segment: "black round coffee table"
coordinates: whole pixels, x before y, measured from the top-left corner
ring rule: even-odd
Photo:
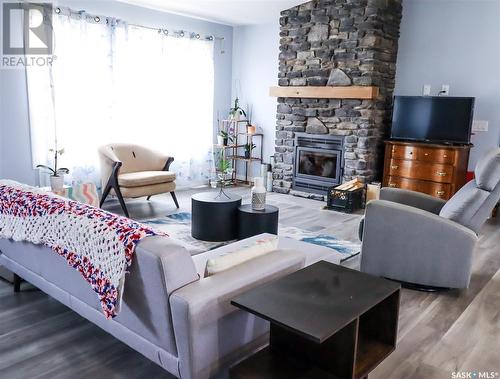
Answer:
[[[251,205],[243,205],[238,208],[238,239],[242,239],[263,233],[278,234],[278,226],[279,210],[276,206],[266,205],[265,209],[261,211],[257,210],[253,210]]]
[[[200,240],[217,242],[222,241],[228,241],[237,239],[238,234],[237,223],[237,216],[238,208],[241,204],[242,197],[240,196],[224,192],[205,192],[196,194],[192,196],[192,228],[191,233],[192,237]]]

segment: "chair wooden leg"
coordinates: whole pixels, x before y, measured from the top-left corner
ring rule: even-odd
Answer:
[[[148,196],[147,199],[147,201],[149,201],[151,197],[152,196]]]
[[[124,200],[120,190],[119,188],[114,188],[115,192],[117,196],[122,209],[126,217],[129,218],[129,214]]]
[[[111,185],[108,183],[105,188],[103,192],[101,197],[100,204],[99,206],[102,207],[102,206],[110,192],[111,188]]]
[[[179,208],[178,200],[177,199],[174,191],[170,192],[171,195],[177,208]]]
[[[116,196],[117,196],[122,209],[126,217],[130,217],[124,201],[120,188],[118,181],[118,175],[121,165],[122,167],[122,162],[113,162],[112,172],[109,178],[103,193],[100,203],[101,207],[109,193],[112,188],[115,192]]]
[[[14,287],[14,291],[15,293],[19,293],[20,291],[22,278],[16,274],[14,274],[13,283]]]

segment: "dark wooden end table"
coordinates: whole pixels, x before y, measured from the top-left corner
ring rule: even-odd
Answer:
[[[324,261],[321,261],[308,267],[282,278],[251,290],[232,300],[232,304],[257,316],[270,321],[270,344],[250,357],[232,367],[229,374],[232,379],[290,379],[294,378],[309,379],[355,379],[364,378],[395,349],[397,335],[400,288],[398,283],[379,278]]]

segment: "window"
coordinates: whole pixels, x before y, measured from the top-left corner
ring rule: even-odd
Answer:
[[[111,19],[97,22],[86,14],[54,15],[54,62],[52,67],[30,67],[27,74],[31,124],[33,164],[50,164],[51,156],[47,151],[57,143],[59,149],[64,148],[65,152],[61,159],[62,165],[71,168],[71,180],[100,182],[97,147],[112,142],[136,143],[161,151],[176,158],[171,168],[177,173],[177,185],[183,186],[207,183],[210,174],[213,121],[213,97],[214,87],[213,42],[209,40],[171,37],[150,29],[136,27]]]

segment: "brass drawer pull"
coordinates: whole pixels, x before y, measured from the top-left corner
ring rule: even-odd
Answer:
[[[443,156],[443,158],[447,158],[448,157],[445,153]]]
[[[396,184],[392,183],[389,183],[389,187],[393,188],[396,187]]]
[[[445,172],[437,172],[436,174],[439,176],[443,177],[447,175],[447,173]]]
[[[397,169],[400,167],[397,165],[392,165],[391,168],[392,169],[396,170]]]
[[[441,196],[445,194],[445,191],[438,191],[435,193],[439,196]]]
[[[429,153],[426,153],[423,155],[428,156],[429,156]]]

